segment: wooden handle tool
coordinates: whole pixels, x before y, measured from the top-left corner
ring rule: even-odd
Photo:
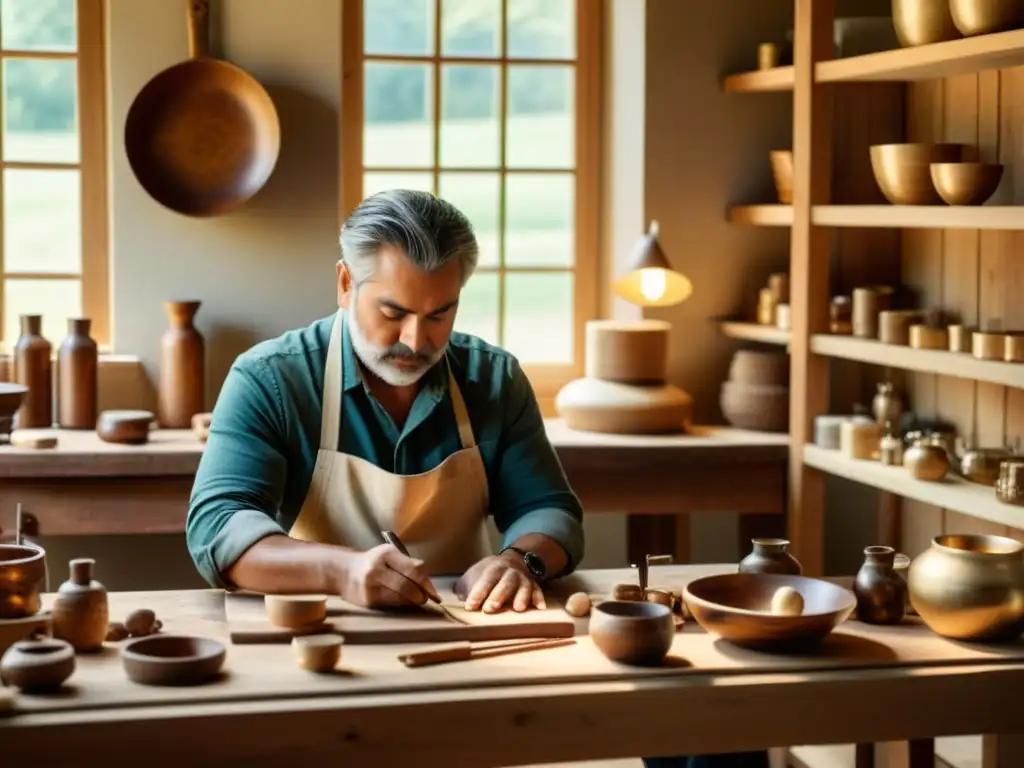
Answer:
[[[417,651],[399,655],[397,659],[410,668],[477,659],[566,646],[575,644],[575,638],[561,638],[506,642],[500,644],[490,643],[453,642],[430,647]]]
[[[468,622],[452,613],[443,603],[440,597],[427,593],[424,589],[424,592],[429,600],[436,604],[443,615],[450,620],[460,624],[468,624]],[[382,536],[387,543],[390,544],[400,551],[403,555],[410,556],[409,552],[399,537],[392,531],[383,531]]]

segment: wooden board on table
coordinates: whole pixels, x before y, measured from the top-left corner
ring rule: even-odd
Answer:
[[[312,630],[317,633],[327,631],[342,634],[347,645],[406,643],[429,643],[455,641],[483,641],[528,638],[552,638],[571,637],[576,629],[573,621],[559,606],[519,613],[509,610],[496,614],[466,611],[451,591],[454,580],[434,579],[435,584],[448,610],[467,623],[461,624],[448,619],[435,609],[423,610],[415,608],[399,611],[377,611],[354,605],[334,596],[328,597],[327,604],[328,617],[325,626]],[[236,644],[289,643],[295,635],[309,634],[311,630],[289,630],[272,625],[267,618],[262,595],[248,592],[236,592],[225,595],[225,613],[232,642]]]

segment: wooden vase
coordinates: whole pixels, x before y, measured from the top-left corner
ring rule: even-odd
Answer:
[[[86,318],[68,318],[68,334],[60,345],[58,357],[58,423],[62,429],[95,429],[98,411],[98,346],[90,336],[91,320]]]
[[[20,318],[21,332],[14,348],[14,381],[27,387],[29,391],[15,417],[15,428],[30,428],[51,427],[53,423],[52,359],[52,345],[41,335],[42,319],[41,315],[22,315]]]
[[[170,324],[161,341],[161,348],[158,389],[158,420],[164,428],[182,429],[191,428],[191,420],[194,415],[205,411],[205,346],[203,337],[195,327],[194,318],[202,302],[198,301],[175,301],[164,303]]]
[[[89,652],[101,649],[107,633],[109,617],[108,595],[105,586],[93,578],[94,560],[90,558],[70,560],[70,578],[61,585],[53,605],[52,616],[54,637],[64,640],[71,644],[77,652]]]

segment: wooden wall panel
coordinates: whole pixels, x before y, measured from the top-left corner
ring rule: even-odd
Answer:
[[[906,230],[902,238],[903,283],[915,290],[922,307],[941,308],[950,318],[985,329],[1024,330],[1024,235],[1015,232]],[[994,201],[1003,204],[1024,204],[1024,67],[907,85],[907,141],[956,141],[976,146],[982,159],[1005,164],[1004,178]],[[909,406],[923,416],[934,416],[954,422],[964,437],[980,446],[997,446],[1024,439],[1024,390],[930,374],[907,374],[906,384]],[[1019,527],[1009,528],[909,500],[902,500],[901,547],[911,557],[925,549],[933,536],[946,532],[998,533],[1024,539],[1024,509]]]

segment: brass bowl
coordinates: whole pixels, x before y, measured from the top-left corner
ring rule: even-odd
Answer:
[[[41,609],[40,592],[45,576],[45,550],[35,545],[11,545],[0,545],[0,619],[13,619],[29,617],[38,613]]]
[[[910,600],[915,611],[932,631],[941,636],[963,641],[1010,641],[1018,639],[1024,629],[1024,543],[1002,536],[946,534],[934,538],[929,549],[912,561],[907,577]]]
[[[937,193],[949,205],[975,206],[982,205],[994,194],[1000,183],[1003,173],[1003,165],[969,162],[936,162],[931,164],[930,171],[932,182]]]
[[[964,159],[966,147],[961,144],[904,143],[873,145],[869,148],[873,174],[880,189],[889,202],[896,205],[938,205],[943,203],[932,180],[931,163],[955,163]]]
[[[953,22],[959,32],[966,36],[972,36],[999,32],[1018,28],[1024,24],[1024,3],[1020,0],[949,0],[949,8]]]
[[[950,5],[946,0],[892,0],[892,16],[896,36],[903,47],[912,47],[957,39],[962,36],[953,21]]]
[[[805,650],[824,640],[834,628],[847,619],[856,607],[856,599],[850,591],[826,581],[802,576],[760,573],[736,573],[712,576],[694,580],[684,588],[683,599],[694,619],[709,633],[740,646],[774,652],[789,652]],[[799,615],[776,615],[769,612],[773,595],[782,586],[793,587],[804,599],[804,612]]]

